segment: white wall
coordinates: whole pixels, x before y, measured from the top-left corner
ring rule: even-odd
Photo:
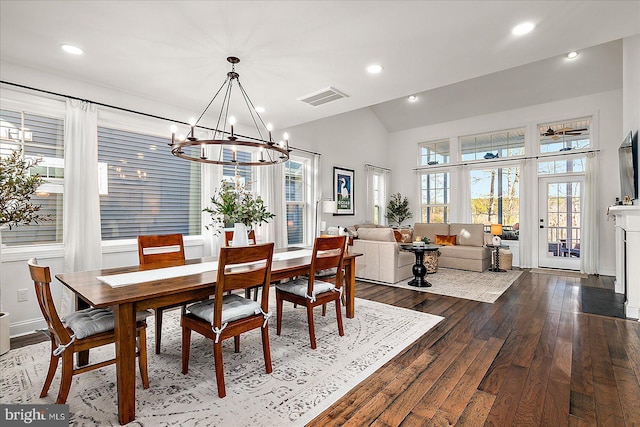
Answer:
[[[446,138],[453,140],[459,136],[518,127],[534,128],[539,123],[589,116],[593,116],[594,122],[592,137],[595,147],[602,149],[597,158],[600,168],[599,207],[600,257],[599,268],[600,274],[615,275],[615,260],[613,223],[606,219],[606,207],[613,204],[620,191],[618,175],[618,148],[623,138],[622,125],[622,90],[615,90],[556,102],[537,105],[509,111],[459,120],[392,133],[389,140],[389,156],[394,176],[391,192],[400,191],[414,201],[413,212],[419,212],[419,204],[417,179],[413,170],[417,163],[417,143]],[[521,190],[521,197],[526,197]]]
[[[334,216],[330,214],[321,214],[321,220],[326,221],[328,226],[346,226],[364,222],[366,215],[364,210],[366,201],[365,164],[372,164],[383,167],[389,167],[388,148],[388,133],[377,118],[369,108],[365,108],[286,129],[294,146],[306,149],[321,154],[319,172],[321,196],[333,198],[333,167],[337,166],[354,170],[355,196],[355,216]]]

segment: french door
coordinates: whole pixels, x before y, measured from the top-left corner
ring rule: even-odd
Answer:
[[[575,270],[580,270],[581,231],[582,217],[582,205],[584,182],[584,178],[580,176],[540,177],[539,194],[539,214],[538,263],[539,267],[545,267]]]

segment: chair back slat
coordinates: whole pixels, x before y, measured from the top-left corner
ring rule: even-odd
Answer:
[[[234,231],[228,230],[229,231],[225,231],[225,246],[231,246],[231,241],[232,243]],[[248,231],[248,236],[249,244],[251,245],[256,244],[255,233],[256,232],[252,229]]]
[[[184,243],[182,234],[169,234],[167,235],[150,235],[138,236],[138,246],[139,262],[141,265],[146,264],[161,263],[175,261],[185,261]]]
[[[315,279],[316,272],[329,269],[336,268],[336,276],[335,287],[340,288],[342,284],[342,272],[344,255],[346,251],[346,247],[347,241],[346,236],[330,236],[326,237],[319,237],[315,239],[310,268],[308,294],[311,295],[313,290],[313,283]]]
[[[28,262],[31,277],[34,282],[36,296],[43,316],[47,324],[49,331],[55,338],[58,344],[67,344],[71,339],[70,335],[60,318],[55,307],[50,287],[51,277],[49,267],[41,266],[37,264],[37,258],[30,258]]]
[[[271,273],[274,245],[273,241],[265,244],[253,245],[249,247],[221,247],[219,256],[214,308],[214,325],[220,326],[221,321],[223,296],[226,291],[251,288],[257,286],[262,286],[262,296],[261,305],[264,311],[268,312],[268,296],[271,279]]]

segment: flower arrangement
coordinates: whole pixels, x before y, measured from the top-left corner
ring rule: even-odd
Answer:
[[[14,227],[50,220],[50,215],[40,214],[41,205],[32,203],[31,198],[39,186],[44,183],[44,179],[38,174],[30,174],[29,169],[37,164],[37,161],[23,159],[21,150],[14,150],[10,155],[0,159],[0,226],[7,226],[10,230]]]
[[[234,184],[229,182],[222,181],[220,187],[216,189],[214,194],[211,199],[211,206],[202,210],[208,212],[211,216],[213,222],[211,226],[231,226],[235,223],[241,223],[245,225],[250,229],[255,225],[260,225],[275,217],[275,215],[269,212],[260,196],[255,197],[251,192],[247,191],[244,185],[238,183]],[[220,233],[220,228],[216,227],[216,234]]]

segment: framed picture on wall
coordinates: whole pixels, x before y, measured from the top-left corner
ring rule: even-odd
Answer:
[[[333,178],[334,194],[334,199],[337,203],[337,211],[334,215],[355,215],[354,180],[354,171],[352,170],[338,167],[333,167],[334,174]]]

